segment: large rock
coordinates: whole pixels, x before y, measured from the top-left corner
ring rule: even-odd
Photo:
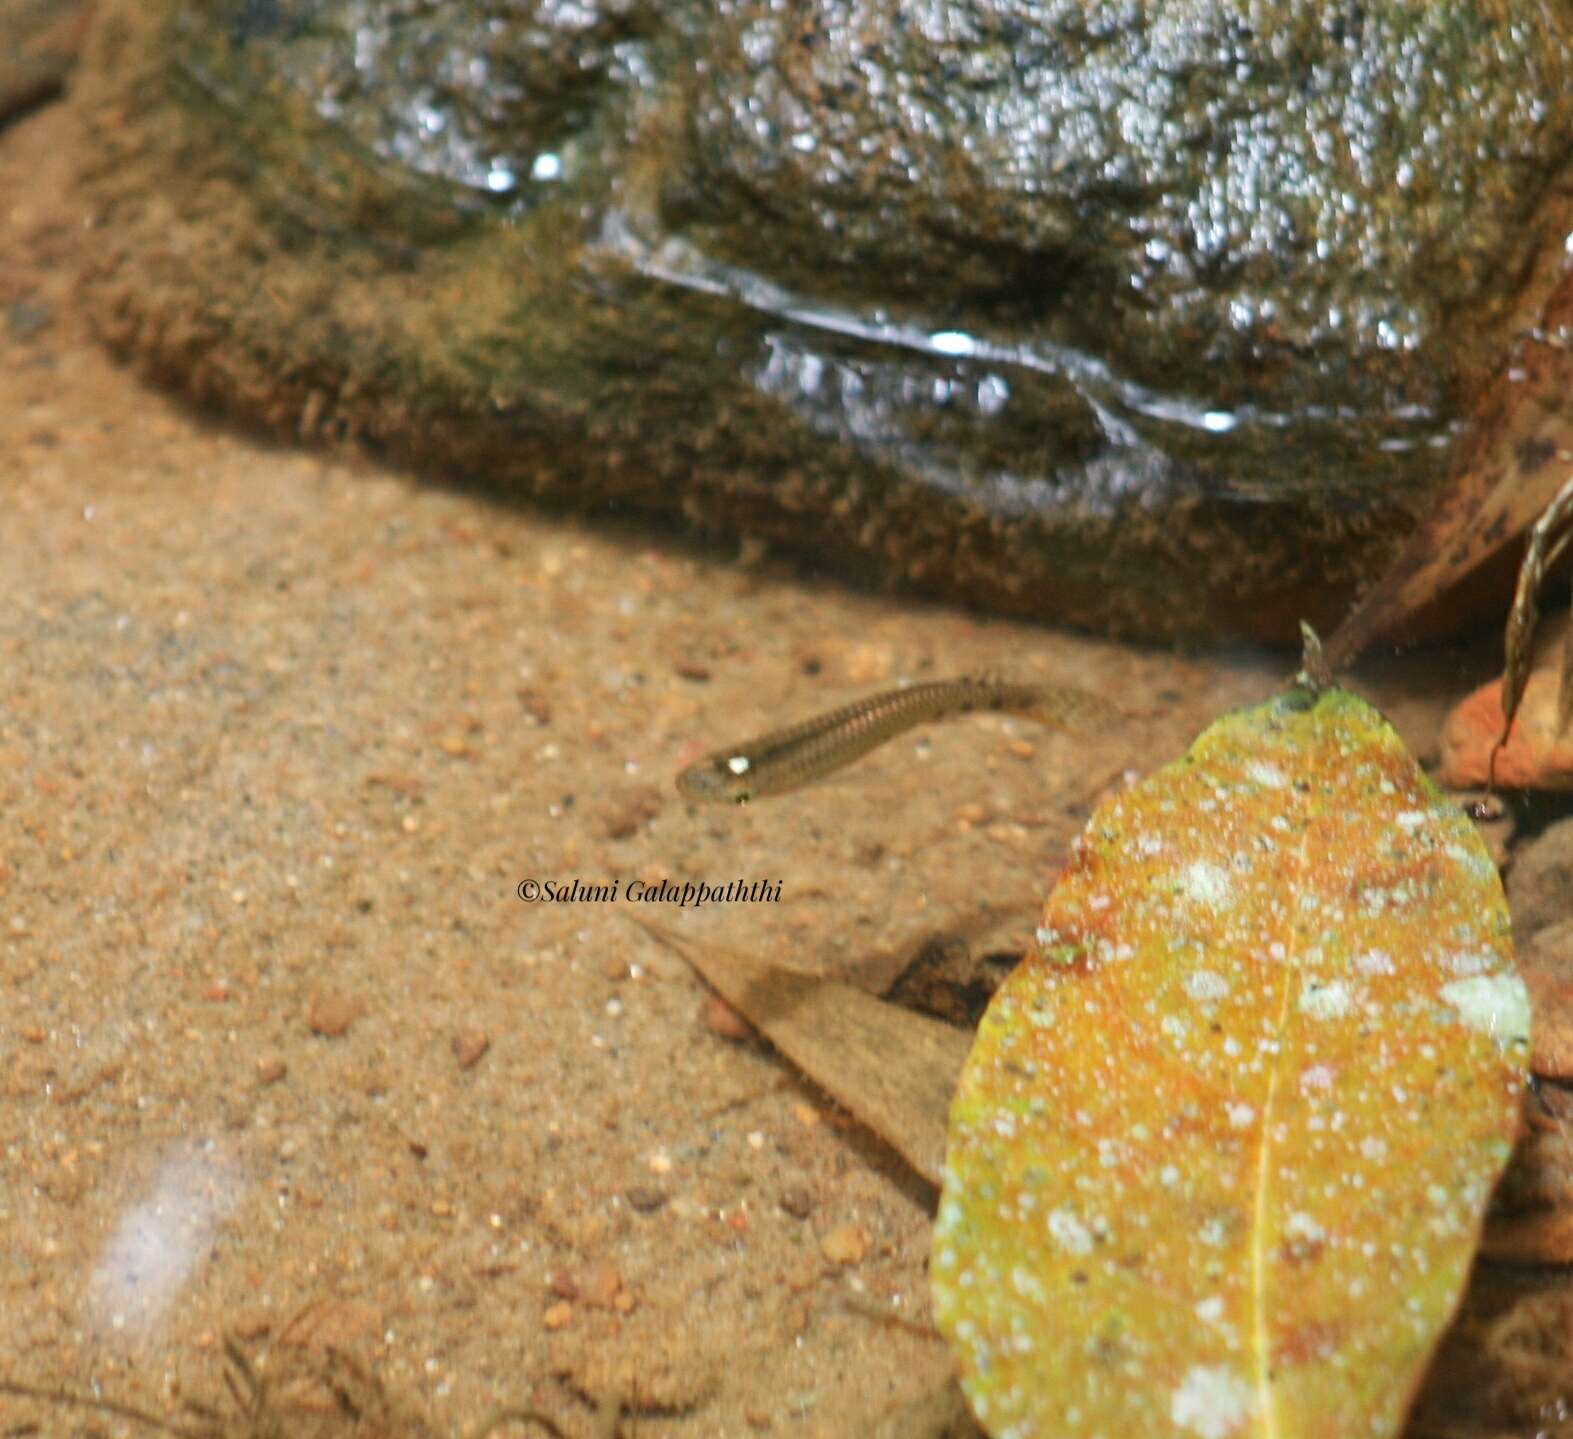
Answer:
[[[1573,9],[1521,0],[1402,4],[832,0],[785,5],[735,0],[217,0],[105,0],[82,91],[96,148],[84,182],[102,241],[83,293],[104,332],[201,396],[295,430],[359,433],[420,464],[520,493],[683,516],[713,530],[787,541],[836,565],[991,607],[1129,633],[1284,634],[1303,613],[1324,621],[1389,555],[1439,482],[1460,425],[1558,279],[1572,211]]]

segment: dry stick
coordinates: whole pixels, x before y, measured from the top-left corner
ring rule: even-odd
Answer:
[[[126,1418],[187,1439],[213,1439],[214,1431],[210,1429],[192,1429],[179,1426],[116,1401],[74,1394],[68,1391],[37,1388],[8,1380],[0,1380],[0,1393],[71,1407],[83,1408]]]
[[[1549,571],[1556,565],[1573,539],[1573,529],[1554,534],[1573,518],[1573,480],[1566,481],[1534,525],[1520,571],[1504,635],[1504,670],[1502,692],[1503,725],[1488,759],[1487,794],[1493,792],[1496,758],[1508,740],[1528,683],[1533,637],[1540,617],[1536,599]],[[1559,687],[1557,734],[1564,732],[1573,704],[1573,629],[1569,631],[1564,646]]]

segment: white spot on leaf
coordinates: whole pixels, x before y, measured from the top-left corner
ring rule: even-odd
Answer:
[[[1440,991],[1441,999],[1456,1010],[1465,1026],[1492,1036],[1501,1046],[1528,1041],[1530,1030],[1530,1003],[1524,984],[1516,974],[1504,972],[1492,975],[1478,975],[1448,983]]]
[[[1370,950],[1358,956],[1355,961],[1355,967],[1360,973],[1368,975],[1390,975],[1395,973],[1395,967],[1391,956],[1380,950]]]
[[[1093,1238],[1091,1232],[1073,1212],[1065,1207],[1048,1214],[1048,1228],[1051,1236],[1067,1251],[1073,1254],[1083,1255],[1091,1253],[1093,1246]]]
[[[1334,1070],[1326,1064],[1318,1064],[1304,1070],[1300,1078],[1301,1089],[1307,1092],[1330,1089],[1333,1081]]]
[[[1219,865],[1202,860],[1197,860],[1187,866],[1180,876],[1180,887],[1185,896],[1195,902],[1217,908],[1228,902],[1232,896],[1232,881],[1228,871]]]
[[[1290,1214],[1285,1223],[1284,1232],[1287,1238],[1312,1243],[1321,1242],[1325,1237],[1325,1232],[1320,1224],[1308,1214],[1298,1211]]]
[[[1221,999],[1229,994],[1229,985],[1221,976],[1214,972],[1206,970],[1197,970],[1188,975],[1184,982],[1184,988],[1191,999],[1201,1001],[1211,1001]]]
[[[1347,985],[1340,981],[1333,981],[1323,984],[1310,983],[1300,994],[1298,1006],[1301,1012],[1318,1019],[1335,1019],[1347,1014],[1351,1004],[1351,996]]]
[[[1254,1410],[1254,1391],[1238,1373],[1224,1366],[1198,1366],[1191,1368],[1171,1396],[1170,1417],[1173,1423],[1189,1430],[1203,1439],[1227,1439],[1242,1427]]]
[[[1244,772],[1247,777],[1256,783],[1268,788],[1284,788],[1288,781],[1282,770],[1270,762],[1259,760],[1251,760],[1244,765]]]

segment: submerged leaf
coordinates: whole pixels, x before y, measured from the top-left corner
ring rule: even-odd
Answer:
[[[890,1145],[930,1183],[940,1185],[943,1171],[946,1113],[971,1036],[944,1023],[885,1002],[846,983],[777,967],[757,958],[677,934],[637,918],[639,927],[689,962],[710,985],[799,1068]]]
[[[1381,1436],[1397,1432],[1440,1330],[1458,1303],[1491,1187],[1511,1151],[1528,1057],[1528,997],[1511,964],[1508,918],[1497,874],[1470,822],[1432,787],[1382,718],[1351,694],[1297,690],[1216,723],[1180,761],[1099,807],[1047,906],[1040,947],[1004,984],[983,1022],[952,1109],[946,1178],[931,1258],[936,1317],[958,1353],[964,1389],[994,1436]]]

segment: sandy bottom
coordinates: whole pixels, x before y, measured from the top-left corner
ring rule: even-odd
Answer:
[[[1293,666],[1281,656],[1184,658],[848,591],[630,527],[555,517],[339,457],[268,446],[144,386],[95,347],[69,303],[69,272],[91,236],[62,186],[70,116],[54,106],[0,136],[0,887],[0,1295],[7,1372],[177,1416],[184,1400],[222,1395],[223,1341],[342,1348],[449,1435],[505,1401],[541,1407],[570,1435],[596,1434],[619,1406],[627,1434],[857,1436],[947,1379],[948,1351],[924,1326],[932,1194],[900,1161],[763,1046],[716,1032],[694,974],[629,920],[645,913],[682,933],[878,986],[937,935],[962,935],[991,950],[1023,946],[1059,857],[1104,789],[1172,754],[1220,710],[1265,695]],[[673,791],[673,774],[704,750],[897,681],[982,671],[1071,679],[1144,714],[1088,743],[991,716],[903,740],[833,784],[743,810],[693,809]],[[1492,665],[1489,646],[1370,668],[1360,677],[1422,757],[1432,756],[1442,709]],[[779,899],[695,908],[631,901],[629,886],[663,881],[779,881]],[[8,1433],[140,1433],[131,1422],[4,1402]],[[616,900],[523,904],[517,889],[527,879],[619,885]]]

